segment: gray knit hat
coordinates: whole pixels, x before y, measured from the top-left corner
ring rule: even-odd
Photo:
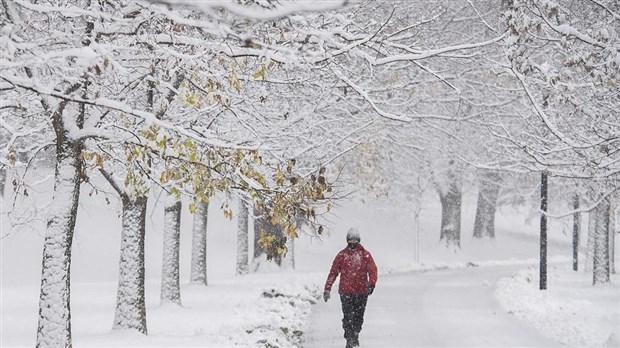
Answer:
[[[362,241],[361,240],[359,232],[356,227],[351,227],[348,231],[346,237],[346,239],[347,241],[352,240],[356,240],[358,243]]]

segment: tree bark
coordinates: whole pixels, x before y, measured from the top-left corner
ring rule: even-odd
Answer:
[[[253,210],[253,222],[254,242],[253,259],[254,263],[264,252],[259,242],[261,235],[261,229],[263,229],[262,223],[264,221],[261,217],[261,213],[255,208]]]
[[[578,257],[580,234],[580,227],[581,223],[580,214],[577,210],[579,209],[579,196],[575,194],[573,202],[573,208],[576,212],[573,215],[573,270],[578,272]]]
[[[263,219],[261,214],[258,210],[254,209],[254,251],[253,264],[252,268],[254,272],[258,271],[265,256],[268,261],[274,261],[278,266],[282,266],[282,255],[276,252],[277,248],[285,244],[284,239],[284,234],[281,227],[273,225],[272,223]],[[275,237],[275,241],[266,250],[259,242],[261,237],[261,233]]]
[[[72,347],[70,299],[70,278],[71,252],[80,191],[80,174],[82,170],[81,151],[81,143],[68,141],[65,134],[57,137],[56,159],[53,194],[50,214],[47,221],[42,261],[42,272],[40,293],[38,325],[36,347],[40,348],[51,347]]]
[[[145,295],[145,221],[148,198],[144,196],[132,199],[127,194],[122,194],[122,221],[121,252],[119,266],[119,278],[116,308],[113,329],[131,329],[147,335]]]
[[[615,248],[616,224],[616,214],[618,206],[618,201],[617,197],[613,197],[610,204],[609,221],[608,233],[609,235],[609,262],[610,274],[616,274],[615,265]]]
[[[275,243],[266,251],[268,261],[269,260],[273,260],[280,268],[282,265],[284,255],[275,251],[279,246],[283,246],[287,243],[283,240],[286,239],[282,227],[275,225],[268,221],[263,221],[263,226],[267,226],[267,233],[276,237]]]
[[[75,228],[80,191],[81,177],[83,166],[81,156],[83,144],[81,140],[72,140],[68,135],[68,130],[70,119],[65,119],[65,109],[68,101],[62,101],[51,115],[51,121],[56,137],[56,157],[54,181],[54,190],[51,207],[47,223],[42,262],[42,271],[39,307],[39,315],[36,344],[37,348],[48,347],[61,347],[68,348],[72,347],[70,297],[70,273],[72,244]],[[74,119],[76,128],[82,129],[86,111],[83,104]],[[77,82],[69,88],[66,93],[73,93],[84,86]]]
[[[414,261],[415,265],[420,263],[420,248],[419,244],[420,226],[420,212],[421,208],[417,208],[414,214],[414,239],[413,237],[414,244],[413,242],[414,252],[413,250]]]
[[[182,203],[172,195],[168,195],[164,211],[164,228],[163,251],[161,290],[161,303],[172,303],[181,306],[181,298],[179,272],[180,236],[181,211]]]
[[[7,172],[5,168],[3,167],[4,168],[0,168],[0,197],[4,197],[5,188],[6,184]]]
[[[499,194],[501,177],[495,173],[491,173],[484,175],[478,194],[477,208],[474,227],[473,237],[479,239],[485,237],[493,239],[495,238],[495,229],[494,224],[497,201]]]
[[[237,251],[236,274],[241,275],[248,274],[249,270],[248,257],[249,250],[248,237],[248,231],[249,211],[248,206],[245,200],[240,196],[239,203],[238,225],[237,234]]]
[[[586,250],[586,258],[584,270],[587,272],[592,272],[593,268],[594,241],[596,233],[597,209],[595,208],[588,212],[588,236]]]
[[[208,212],[208,203],[201,201],[197,203],[195,214],[194,212],[193,227],[192,254],[190,282],[204,285],[208,285],[207,274],[207,234]]]
[[[460,248],[461,214],[462,193],[459,185],[455,182],[451,182],[448,191],[444,193],[440,189],[439,192],[442,209],[441,232],[440,237],[440,241],[444,242],[447,247],[451,247]]]
[[[287,239],[286,245],[287,247],[287,251],[282,260],[283,267],[285,268],[294,270],[295,268],[295,242],[294,244],[295,239],[289,236]]]
[[[605,284],[610,282],[609,253],[609,208],[610,204],[608,199],[604,199],[597,208],[596,215],[597,216],[594,240],[593,269],[593,285]]]
[[[539,272],[539,289],[543,290],[547,289],[547,215],[546,217],[548,198],[548,175],[544,171],[541,175],[541,206],[540,229],[540,249]]]

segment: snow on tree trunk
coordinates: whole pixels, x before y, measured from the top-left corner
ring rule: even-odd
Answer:
[[[264,252],[262,248],[259,243],[261,235],[262,224],[263,220],[262,219],[259,211],[254,207],[253,214],[254,218],[253,219],[254,244],[254,249],[253,256],[254,260],[260,257]]]
[[[420,247],[419,243],[420,227],[420,208],[415,209],[414,218],[414,233],[413,242],[414,252],[413,250],[414,262],[415,264],[419,264],[420,260]]]
[[[460,248],[461,211],[462,195],[460,188],[457,183],[453,182],[449,183],[449,188],[446,193],[439,191],[442,209],[441,228],[440,241],[444,242],[447,247]]]
[[[591,272],[593,269],[593,263],[594,243],[594,239],[596,232],[596,221],[597,217],[596,212],[596,208],[595,208],[588,212],[588,236],[586,250],[586,258],[584,270],[587,272]]]
[[[581,224],[580,213],[576,211],[579,210],[579,196],[575,194],[573,202],[573,208],[576,212],[573,215],[573,270],[578,271],[578,262],[579,258],[578,255],[580,239],[580,228]]]
[[[593,270],[593,285],[605,284],[610,282],[609,255],[609,201],[605,198],[599,205],[596,210],[596,225],[594,239]]]
[[[147,335],[145,296],[145,222],[148,197],[140,197],[133,199],[123,193],[122,198],[122,221],[121,252],[119,266],[119,278],[116,308],[113,329],[132,329]]]
[[[609,238],[609,256],[610,270],[610,274],[616,274],[615,263],[615,233],[612,229],[608,232],[610,233]]]
[[[181,201],[177,199],[174,195],[167,195],[164,211],[164,227],[163,250],[162,275],[161,286],[161,303],[173,303],[181,306],[181,296],[179,280],[179,261],[180,241]]]
[[[265,255],[272,255],[271,261],[275,261],[275,263],[278,267],[282,267],[282,255],[275,252],[277,245],[283,244],[284,234],[281,227],[272,224],[268,221],[265,221],[258,210],[254,209],[254,257],[252,263],[252,268],[253,272],[258,271],[261,267],[263,261],[268,259]],[[259,243],[262,233],[269,236],[275,236],[275,243],[266,250]]]
[[[539,273],[539,289],[543,290],[547,289],[547,221],[548,191],[548,174],[545,172],[541,172],[541,186],[540,184],[541,201],[540,234],[540,250]]]
[[[4,197],[5,186],[6,184],[7,172],[5,168],[0,168],[0,197]]]
[[[248,241],[248,231],[249,211],[247,203],[242,197],[239,200],[238,228],[237,233],[237,251],[236,274],[241,275],[248,274],[249,270],[248,257],[249,248]]]
[[[253,243],[254,247],[253,250],[252,271],[255,272],[260,268],[261,263],[264,252],[259,242],[261,235],[262,224],[263,220],[262,220],[260,212],[255,208],[253,210],[253,229],[254,239]]]
[[[191,269],[190,282],[202,284],[206,286],[208,284],[207,277],[207,233],[208,211],[208,203],[201,201],[199,201],[196,206],[196,210],[194,214],[193,223],[192,255],[191,264]]]
[[[287,237],[286,245],[287,247],[287,251],[285,256],[283,257],[282,262],[283,268],[287,269],[291,269],[294,270],[295,268],[295,257],[294,238],[290,237]]]
[[[610,206],[609,221],[609,226],[608,231],[609,237],[609,262],[610,274],[616,274],[615,265],[615,245],[616,225],[617,227],[616,221],[616,217],[618,205],[618,201],[617,197],[614,197],[611,202]]]
[[[473,238],[479,238],[488,237],[494,239],[495,237],[495,229],[494,225],[497,202],[500,189],[499,182],[502,178],[494,173],[484,175],[478,194],[477,208],[474,227]]]
[[[38,325],[36,347],[40,348],[51,347],[72,347],[70,299],[70,281],[71,249],[77,212],[80,189],[81,160],[80,158],[81,148],[80,144],[60,140],[57,147],[54,183],[54,191],[47,224],[43,252]]]
[[[609,232],[609,262],[610,274],[616,274],[615,263],[615,237],[616,235],[615,230],[610,227]]]

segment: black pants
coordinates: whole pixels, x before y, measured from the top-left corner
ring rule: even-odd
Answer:
[[[364,319],[364,315],[368,297],[367,295],[358,295],[342,294],[340,295],[343,314],[343,321],[342,319],[345,339],[355,337],[361,332]]]

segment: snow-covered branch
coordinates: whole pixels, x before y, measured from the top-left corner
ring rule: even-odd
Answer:
[[[458,51],[462,51],[487,46],[503,40],[507,34],[505,33],[492,39],[476,43],[466,44],[451,46],[425,51],[415,54],[408,54],[394,55],[372,60],[371,63],[378,65],[386,64],[400,61],[419,60],[425,59],[436,56],[441,56],[447,53]]]
[[[372,108],[377,114],[385,118],[397,121],[404,122],[412,122],[411,118],[406,117],[387,112],[377,107],[377,106],[370,96],[360,87],[341,74],[337,73],[338,78],[339,78],[345,83],[356,91]]]
[[[66,17],[72,18],[70,17],[87,16],[92,18],[123,22],[130,22],[130,19],[124,19],[121,17],[111,15],[101,11],[88,10],[69,4],[63,7],[59,6],[43,5],[21,0],[10,0],[26,9],[44,14],[54,13],[58,13]]]
[[[94,106],[103,107],[137,117],[146,122],[146,125],[155,125],[170,130],[206,145],[221,148],[251,150],[257,148],[252,146],[242,146],[213,138],[207,138],[196,134],[181,126],[176,126],[166,121],[159,119],[156,114],[150,112],[139,110],[125,103],[118,101],[106,98],[86,99],[74,96],[70,94],[65,94],[39,86],[33,84],[28,81],[9,77],[0,74],[0,78],[22,88],[36,93],[61,99],[65,101]],[[83,135],[79,129],[74,128],[70,128],[74,138],[79,140]]]
[[[588,0],[603,8],[604,9],[617,20],[620,21],[620,13],[613,11],[607,6],[602,3],[598,0]]]
[[[586,34],[581,32],[574,27],[568,24],[564,24],[556,25],[551,22],[545,15],[541,13],[540,15],[549,28],[553,29],[553,30],[562,35],[574,37],[590,45],[595,46],[601,48],[607,48],[608,46],[596,40],[590,36]],[[615,47],[615,51],[620,51],[620,47]]]
[[[274,4],[273,8],[265,8],[257,6],[244,6],[232,1],[224,0],[194,1],[196,0],[148,0],[153,3],[167,4],[177,6],[186,6],[209,14],[213,13],[217,10],[224,10],[234,15],[246,18],[262,20],[271,20],[306,12],[318,12],[332,10],[341,8],[349,4],[350,0],[324,0],[320,1],[304,0]]]
[[[550,132],[561,141],[574,148],[588,148],[592,146],[588,144],[580,144],[575,142],[566,135],[555,126],[549,119],[545,112],[536,100],[525,81],[525,77],[519,72],[515,68],[510,69],[520,82],[534,109],[545,125]]]

